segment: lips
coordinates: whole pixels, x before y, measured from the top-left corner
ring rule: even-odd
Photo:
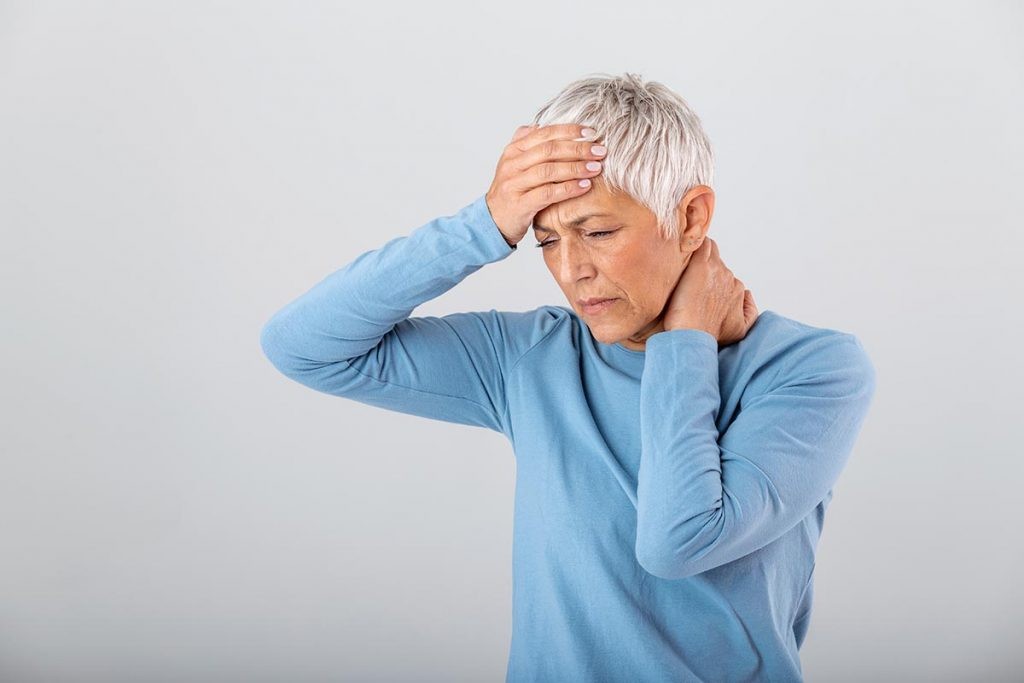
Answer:
[[[614,305],[618,300],[618,298],[611,298],[609,299],[593,299],[589,300],[596,302],[591,304],[579,302],[584,313],[591,315],[602,313]]]

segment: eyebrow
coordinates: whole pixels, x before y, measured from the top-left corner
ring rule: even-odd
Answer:
[[[609,217],[613,214],[605,213],[592,213],[588,214],[585,214],[568,222],[568,226],[571,228],[576,228],[585,222],[593,218],[600,217]],[[533,227],[536,230],[552,233],[557,231],[540,225],[534,224]]]

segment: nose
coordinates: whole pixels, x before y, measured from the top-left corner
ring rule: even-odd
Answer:
[[[577,244],[575,239],[563,238],[560,242],[558,271],[561,281],[568,285],[576,282],[583,277],[593,276],[593,267],[589,255],[589,251],[585,246]]]

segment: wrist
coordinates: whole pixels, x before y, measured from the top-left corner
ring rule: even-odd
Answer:
[[[501,229],[498,225],[490,206],[490,198],[489,193],[485,193],[484,197],[485,205],[492,222],[499,233],[511,249],[517,249],[517,241],[511,240]]]
[[[694,321],[692,321],[681,319],[675,319],[671,320],[667,319],[663,321],[663,326],[666,331],[681,329],[704,329]]]
[[[513,241],[511,241],[504,233],[500,233],[505,241],[509,246],[510,248],[515,249],[517,248],[517,243]]]

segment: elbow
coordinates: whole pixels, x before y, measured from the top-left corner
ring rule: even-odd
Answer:
[[[870,403],[877,389],[877,371],[873,362],[862,342],[856,336],[848,335],[855,348],[854,355],[847,363],[846,367],[853,369],[856,385],[855,393],[866,402]]]
[[[664,553],[650,552],[642,549],[638,546],[636,550],[636,559],[640,567],[650,574],[658,578],[666,580],[675,580],[684,579],[699,573],[685,563],[681,563]]]
[[[688,579],[704,570],[697,563],[685,561],[670,553],[651,551],[637,546],[636,551],[637,562],[643,570],[657,578],[669,581],[676,581],[680,579]]]
[[[286,323],[278,319],[273,319],[263,326],[259,336],[260,348],[273,367],[285,377],[307,387],[326,393],[337,395],[343,395],[364,380],[358,371],[350,367],[350,361],[346,360],[333,361],[321,361],[311,358],[306,346],[301,344],[302,336],[290,331]]]
[[[703,541],[706,537],[699,532],[683,543],[641,532],[638,536],[635,548],[635,557],[640,567],[652,575],[665,580],[676,580],[688,578],[714,567],[713,562],[709,563],[708,552],[714,544]]]
[[[273,318],[261,328],[259,339],[260,347],[263,354],[278,371],[287,376],[293,376],[295,372],[295,357],[287,351],[286,346],[282,341],[280,331]]]

